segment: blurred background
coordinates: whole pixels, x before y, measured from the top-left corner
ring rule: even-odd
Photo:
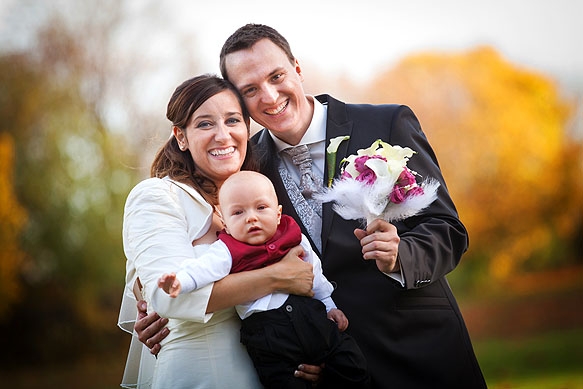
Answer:
[[[130,337],[116,326],[125,274],[125,259],[121,243],[123,204],[131,188],[147,176],[154,153],[170,135],[170,124],[165,118],[166,104],[176,85],[199,73],[218,73],[218,55],[223,42],[237,27],[250,22],[269,24],[288,39],[304,71],[306,91],[311,94],[328,93],[347,102],[402,103],[413,108],[437,154],[453,198],[470,234],[470,250],[449,278],[462,310],[490,388],[583,388],[583,89],[582,2],[567,0],[411,1],[341,0],[276,2],[227,0],[211,2],[132,0],[3,0],[0,4],[0,329],[3,334],[0,377],[6,388],[116,388],[120,383]]]

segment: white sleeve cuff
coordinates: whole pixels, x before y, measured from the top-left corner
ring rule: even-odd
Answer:
[[[398,282],[404,288],[405,286],[404,277],[402,273],[402,268],[400,268],[399,272],[390,273],[386,273],[384,272],[382,273]]]
[[[180,294],[192,292],[193,290],[197,289],[197,285],[196,282],[193,277],[190,276],[187,271],[183,270],[179,270],[176,274],[176,278],[180,283],[181,287]]]
[[[331,297],[326,297],[321,300],[324,304],[326,307],[326,312],[328,312],[332,309],[338,308],[337,307]]]

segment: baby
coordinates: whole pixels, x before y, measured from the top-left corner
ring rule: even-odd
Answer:
[[[257,172],[241,171],[229,177],[222,185],[219,192],[219,203],[225,229],[218,234],[218,239],[203,255],[184,261],[177,273],[163,274],[157,285],[172,297],[195,290],[224,277],[229,273],[250,270],[269,265],[279,260],[293,247],[301,245],[304,251],[303,259],[313,265],[314,275],[314,298],[276,293],[236,306],[237,311],[242,320],[241,341],[246,346],[264,387],[297,387],[298,381],[293,375],[298,363],[325,364],[322,376],[325,383],[338,386],[342,384],[351,387],[365,387],[369,379],[364,356],[354,340],[343,332],[348,326],[348,320],[342,311],[336,307],[331,297],[333,287],[322,273],[321,262],[293,218],[283,214],[272,183],[268,178]]]

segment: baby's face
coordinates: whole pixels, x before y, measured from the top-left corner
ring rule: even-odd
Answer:
[[[272,237],[275,233],[281,217],[281,207],[278,203],[277,197],[270,184],[262,180],[249,180],[244,187],[229,187],[227,191],[222,191],[220,199],[220,206],[223,219],[227,232],[239,241],[254,245],[259,245],[264,243]]]

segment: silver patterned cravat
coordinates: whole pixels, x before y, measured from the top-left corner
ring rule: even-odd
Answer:
[[[312,198],[306,199],[301,193],[299,187],[292,177],[287,169],[278,157],[279,173],[288,196],[301,222],[320,253],[321,251],[321,238],[322,218],[321,216],[322,212],[321,203],[317,200]]]
[[[314,174],[312,170],[312,161],[309,149],[307,145],[301,145],[285,149],[282,151],[290,156],[293,163],[298,167],[300,175],[300,183],[299,187],[304,198],[311,198],[312,194],[318,192],[322,185],[321,181]]]

